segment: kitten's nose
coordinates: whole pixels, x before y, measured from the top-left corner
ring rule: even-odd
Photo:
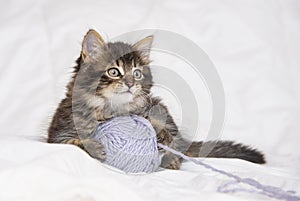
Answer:
[[[130,81],[126,81],[126,85],[130,88],[132,87],[134,83],[132,82],[134,81],[128,80]]]

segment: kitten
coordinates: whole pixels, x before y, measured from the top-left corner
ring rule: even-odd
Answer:
[[[150,49],[153,41],[153,36],[149,36],[132,45],[121,42],[105,43],[101,36],[94,30],[89,30],[83,39],[81,55],[77,60],[77,65],[74,69],[74,75],[67,86],[67,91],[66,96],[61,102],[58,107],[48,130],[48,143],[61,143],[72,144],[80,147],[89,153],[93,157],[101,161],[105,161],[105,154],[104,147],[97,141],[92,138],[93,133],[99,122],[103,122],[115,116],[133,114],[141,116],[148,119],[153,126],[157,134],[158,142],[179,150],[192,157],[199,157],[200,147],[213,147],[207,157],[237,158],[261,164],[265,163],[264,155],[260,152],[243,145],[229,141],[207,142],[190,142],[182,137],[172,117],[168,112],[167,107],[161,103],[161,99],[152,95],[150,91],[153,84],[151,70],[149,64]],[[167,152],[162,159],[161,166],[170,169],[179,169],[182,161],[179,157]]]

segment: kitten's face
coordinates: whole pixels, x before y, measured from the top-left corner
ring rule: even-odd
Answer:
[[[120,57],[114,60],[111,65],[108,65],[105,70],[102,74],[98,87],[97,94],[105,98],[115,105],[120,105],[132,102],[138,97],[142,97],[148,94],[152,85],[152,79],[151,72],[148,65],[149,61],[143,60],[139,52],[134,51]],[[127,44],[117,43],[109,43],[108,46],[110,50],[115,49],[119,53],[123,51],[117,48],[126,48]]]
[[[149,55],[153,37],[151,36],[145,38],[133,45],[120,42],[110,43],[105,43],[97,32],[93,31],[89,31],[84,40],[83,45],[82,57],[85,63],[89,64],[89,68],[92,67],[99,76],[96,93],[95,95],[104,99],[113,106],[117,107],[121,107],[126,104],[138,103],[144,100],[149,93],[152,85],[152,76],[149,66]]]

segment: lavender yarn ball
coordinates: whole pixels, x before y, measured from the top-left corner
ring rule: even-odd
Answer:
[[[107,156],[105,163],[115,167],[127,173],[142,173],[140,172],[148,173],[156,171],[160,164],[158,146],[161,148],[197,165],[199,165],[233,179],[235,179],[218,187],[218,192],[228,193],[239,192],[245,192],[261,194],[280,200],[293,201],[300,201],[300,197],[293,195],[296,192],[286,191],[278,187],[263,185],[257,181],[250,178],[242,178],[238,176],[216,168],[201,161],[187,156],[171,148],[157,142],[156,133],[150,122],[142,117],[133,115],[131,116],[116,117],[99,125],[96,130],[94,137],[104,145]],[[257,190],[251,190],[243,188],[238,188],[228,189],[228,186],[239,183],[243,183],[255,188]]]
[[[115,117],[101,124],[99,124],[94,135],[95,139],[102,143],[105,148],[106,154],[106,159],[104,163],[117,168],[127,173],[149,173],[153,172],[157,170],[160,164],[159,154],[157,146],[157,142],[156,133],[150,122],[146,119],[142,117],[134,115],[129,116],[125,116]]]

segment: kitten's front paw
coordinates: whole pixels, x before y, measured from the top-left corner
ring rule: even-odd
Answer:
[[[160,166],[167,169],[179,170],[181,165],[181,160],[178,156],[171,154],[168,153],[163,156],[162,161]]]
[[[92,157],[101,161],[104,161],[106,157],[105,149],[103,145],[99,142],[95,140],[91,139],[85,139],[81,141],[82,145],[82,148]]]

